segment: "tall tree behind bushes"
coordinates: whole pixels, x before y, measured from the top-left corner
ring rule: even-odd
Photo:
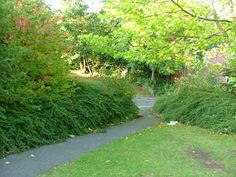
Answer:
[[[72,69],[81,69],[85,73],[92,73],[93,71],[97,71],[101,68],[106,65],[122,65],[122,61],[114,60],[113,56],[103,53],[99,53],[92,49],[88,44],[81,40],[81,36],[89,34],[98,35],[104,36],[109,35],[112,30],[116,29],[119,24],[119,21],[110,21],[109,23],[100,19],[99,16],[102,12],[98,13],[88,12],[88,7],[83,1],[79,0],[80,1],[73,1],[67,2],[68,6],[65,11],[62,12],[63,20],[62,20],[64,31],[67,41],[68,47],[64,57],[70,64]]]

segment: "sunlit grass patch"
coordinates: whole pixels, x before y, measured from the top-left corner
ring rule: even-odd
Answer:
[[[227,135],[218,134],[208,130],[184,125],[169,126],[164,123],[153,128],[146,129],[145,131],[123,138],[115,142],[97,150],[82,156],[76,160],[57,167],[41,176],[46,177],[83,177],[87,176],[92,177],[139,177],[143,176],[154,177],[167,177],[165,176],[179,177],[234,177],[236,173],[236,159],[232,157],[236,149],[236,137]],[[194,156],[189,152],[196,153],[193,149],[198,149],[203,154],[207,154],[207,158]],[[218,168],[211,168],[205,164],[210,159],[209,163],[218,164]]]

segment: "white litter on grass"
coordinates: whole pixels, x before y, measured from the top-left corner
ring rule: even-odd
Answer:
[[[179,122],[175,121],[171,121],[168,123],[166,124],[169,125],[173,126],[177,124]]]
[[[32,157],[35,157],[35,155],[33,154],[29,155]]]
[[[108,163],[111,161],[109,160],[105,161]]]
[[[9,165],[11,163],[8,161],[4,163],[7,165]]]

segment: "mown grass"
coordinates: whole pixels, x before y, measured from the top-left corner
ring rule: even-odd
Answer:
[[[115,142],[104,147],[82,156],[76,160],[57,167],[46,173],[41,175],[41,177],[112,177],[186,177],[235,177],[236,171],[236,160],[235,156],[236,150],[236,137],[228,135],[218,134],[208,130],[185,125],[169,126],[165,124],[160,125],[146,130],[128,137],[123,138]],[[208,168],[205,164],[206,159],[195,158],[188,152],[194,149],[199,149],[209,155],[214,162],[223,166],[223,168]]]

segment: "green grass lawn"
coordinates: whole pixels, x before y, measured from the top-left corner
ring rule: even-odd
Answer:
[[[236,136],[217,134],[211,131],[195,127],[185,125],[169,126],[164,124],[164,123],[153,128],[146,129],[145,131],[121,139],[111,144],[105,146],[97,150],[84,155],[72,162],[56,167],[52,170],[42,175],[42,177],[50,176],[51,177],[236,177]]]

